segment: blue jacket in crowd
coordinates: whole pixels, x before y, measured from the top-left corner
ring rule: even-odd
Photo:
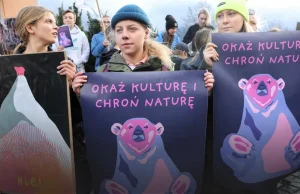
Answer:
[[[91,43],[91,49],[92,55],[96,57],[95,66],[95,68],[96,72],[100,65],[99,64],[100,58],[102,53],[104,53],[108,52],[107,47],[106,48],[103,44],[104,38],[104,33],[102,32],[96,33],[98,34],[93,35]],[[113,48],[112,45],[111,48]]]
[[[181,42],[181,41],[178,35],[175,33],[174,35],[174,39],[172,44],[170,48],[170,49],[174,50],[175,46],[179,43]],[[158,42],[164,42],[164,37],[165,31],[164,31],[160,33],[159,33],[155,40]]]

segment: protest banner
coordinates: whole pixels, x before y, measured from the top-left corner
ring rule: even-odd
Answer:
[[[71,152],[72,142],[72,136],[70,118],[70,113],[69,92],[66,77],[57,74],[57,67],[64,58],[64,52],[50,52],[52,53],[29,54],[5,56],[0,56],[0,104],[1,102],[0,112],[0,191],[6,193],[34,193],[39,194],[50,193],[73,194],[75,188],[72,164],[72,156]]]
[[[213,73],[215,77],[214,94],[214,159],[215,177],[218,183],[234,188],[241,187],[255,187],[255,184],[262,185],[267,182],[275,181],[299,169],[300,163],[300,132],[299,122],[300,118],[300,111],[298,107],[300,96],[299,86],[300,82],[299,76],[300,72],[300,32],[258,33],[213,34],[213,42],[218,46],[217,51],[220,57],[218,61],[213,64]]]
[[[202,179],[204,159],[207,106],[208,97],[204,82],[204,71],[183,71],[179,72],[163,72],[119,73],[115,72],[103,73],[87,73],[88,81],[81,90],[81,99],[89,162],[96,193],[200,193]]]

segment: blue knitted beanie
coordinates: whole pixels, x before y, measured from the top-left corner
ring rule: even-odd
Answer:
[[[150,27],[150,21],[148,17],[144,11],[139,7],[138,6],[133,4],[128,4],[130,5],[126,5],[117,11],[117,12],[113,17],[111,21],[111,25],[112,29],[115,29],[116,24],[121,21],[126,20],[131,20],[136,21],[140,23],[144,24],[149,27]]]

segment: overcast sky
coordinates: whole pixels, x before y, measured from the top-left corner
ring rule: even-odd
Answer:
[[[102,12],[108,11],[109,15],[113,16],[119,8],[126,4],[130,4],[131,3],[139,5],[148,15],[154,27],[156,27],[160,30],[164,30],[165,26],[165,16],[169,14],[173,15],[177,21],[179,25],[184,25],[183,19],[186,15],[189,7],[196,6],[199,1],[195,0],[98,0],[101,8]],[[296,28],[297,21],[300,22],[300,0],[288,0],[284,1],[274,0],[249,0],[249,6],[255,9],[256,13],[262,17],[264,21],[280,21],[283,25],[291,30],[295,30]],[[46,7],[57,13],[57,8],[62,4],[62,0],[38,0],[39,5]],[[72,4],[75,0],[63,0],[65,9]],[[217,0],[207,0],[212,5],[213,11],[217,3]],[[97,8],[96,4],[96,0],[86,0],[90,4]],[[86,17],[83,18],[83,23],[86,21]]]

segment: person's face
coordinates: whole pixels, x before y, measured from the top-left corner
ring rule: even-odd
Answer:
[[[254,15],[250,15],[249,18],[249,22],[252,27],[252,28],[256,33],[257,31],[257,21],[255,16]]]
[[[27,30],[28,31],[30,35],[28,36],[33,36],[39,41],[47,45],[55,43],[57,37],[58,31],[57,33],[58,28],[55,18],[53,14],[48,12],[49,13],[46,13],[44,17],[39,20],[36,24],[26,26]]]
[[[63,17],[63,22],[64,24],[70,26],[68,27],[73,28],[75,25],[75,17],[73,13],[69,12],[70,13],[66,13]]]
[[[103,17],[102,19],[105,29],[106,29],[110,26],[111,18],[109,17]],[[100,26],[103,27],[102,24],[102,22],[100,22]]]
[[[148,38],[149,30],[143,26],[139,23],[131,20],[125,20],[116,24],[115,31],[115,37],[116,43],[122,52],[127,55],[134,55],[143,50],[144,43],[147,38]]]
[[[207,20],[207,16],[204,14],[200,14],[200,16],[198,18],[198,22],[200,27],[202,27],[206,25]]]
[[[240,32],[243,26],[244,20],[243,16],[241,15],[237,12],[233,10],[223,10],[217,14],[217,24],[219,31],[220,32],[231,33],[235,33]]]
[[[170,35],[174,36],[174,35],[177,31],[177,27],[176,27],[169,29],[168,32]]]

